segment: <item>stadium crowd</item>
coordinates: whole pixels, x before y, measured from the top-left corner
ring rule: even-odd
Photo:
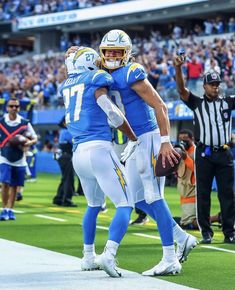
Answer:
[[[127,0],[35,0],[25,0],[21,1],[17,0],[3,0],[0,4],[0,21],[9,21],[15,18],[20,17],[24,17],[43,14],[60,12],[72,10],[76,9],[89,8],[96,6],[102,5],[111,4],[118,2],[129,1]]]
[[[211,69],[215,69],[221,76],[224,82],[223,87],[225,94],[231,95],[235,94],[235,36],[230,34],[226,37],[216,37],[212,40],[197,40],[193,36],[183,39],[175,41],[165,40],[160,40],[159,35],[157,31],[152,31],[149,38],[142,38],[137,36],[133,38],[133,49],[137,62],[143,64],[148,74],[149,79],[152,84],[159,92],[165,101],[172,101],[179,98],[176,90],[175,73],[172,60],[174,55],[178,49],[184,50],[187,56],[187,61],[183,68],[184,75],[187,80],[187,85],[191,90],[196,92],[200,86],[203,74]],[[58,88],[66,76],[66,72],[64,64],[64,53],[54,53],[50,52],[47,56],[37,56],[22,63],[18,62],[14,62],[0,63],[0,98],[7,100],[13,95],[20,99],[28,99],[36,101],[36,109],[52,107],[57,108],[63,106],[63,102],[58,92]],[[97,35],[90,43],[83,43],[77,36],[61,50],[65,51],[67,45],[83,45],[90,46],[98,50],[99,39]]]

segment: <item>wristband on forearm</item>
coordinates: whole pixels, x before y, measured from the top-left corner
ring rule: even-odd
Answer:
[[[170,136],[166,135],[167,136],[161,136],[161,143],[165,143],[170,142]]]

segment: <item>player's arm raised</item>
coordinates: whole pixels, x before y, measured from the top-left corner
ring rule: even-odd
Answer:
[[[162,154],[162,164],[165,168],[165,158],[167,158],[172,166],[174,166],[173,162],[178,163],[177,159],[176,159],[175,155],[179,156],[179,154],[175,151],[170,142],[170,125],[167,108],[165,104],[159,95],[154,89],[147,79],[146,79],[135,82],[132,86],[132,89],[150,106],[154,109],[159,127],[161,136],[161,148],[159,154]]]
[[[175,68],[177,88],[179,94],[183,101],[188,101],[190,93],[188,89],[185,86],[185,84],[183,76],[181,67],[184,63],[185,61],[185,57],[183,56],[176,55],[173,60],[173,63]]]

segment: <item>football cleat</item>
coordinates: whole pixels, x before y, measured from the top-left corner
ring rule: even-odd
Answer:
[[[161,260],[160,263],[155,266],[149,270],[146,271],[141,274],[144,276],[157,276],[173,274],[174,275],[181,272],[182,267],[178,260],[176,258],[175,261],[171,262],[168,262],[164,260]]]
[[[102,254],[96,257],[95,262],[99,267],[101,269],[105,271],[110,277],[117,278],[122,276],[117,267],[116,266],[116,261],[114,256],[110,254],[109,256],[106,252],[103,252]]]
[[[187,236],[183,244],[177,244],[176,255],[179,261],[180,262],[182,263],[187,260],[187,258],[192,249],[196,247],[198,243],[196,237],[193,236],[189,234],[187,234]]]
[[[88,271],[99,270],[99,266],[95,263],[95,257],[97,256],[93,255],[92,256],[86,257],[85,256],[82,258],[81,265],[81,270],[84,271]]]
[[[149,222],[149,221],[148,217],[143,217],[139,216],[137,219],[129,223],[132,225],[144,225]]]

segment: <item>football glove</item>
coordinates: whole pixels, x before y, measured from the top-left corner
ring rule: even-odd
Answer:
[[[135,150],[138,144],[138,140],[136,141],[132,141],[130,140],[124,150],[121,154],[121,159],[119,159],[123,162],[125,162],[132,154]]]

